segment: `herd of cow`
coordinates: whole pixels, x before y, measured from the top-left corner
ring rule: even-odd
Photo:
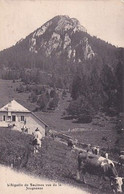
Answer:
[[[111,188],[114,194],[115,193],[123,193],[123,189],[124,179],[123,177],[119,177],[114,162],[111,160],[102,156],[94,154],[90,152],[84,151],[80,151],[78,155],[78,165],[77,176],[77,180],[80,180],[81,176],[84,183],[86,183],[85,178],[85,174],[87,173],[91,175],[97,175],[100,179],[100,189],[101,187],[101,183],[102,183],[104,182],[102,181],[107,179],[110,183]]]
[[[115,165],[113,161],[109,159],[108,158],[108,153],[103,152],[105,153],[100,154],[100,148],[98,147],[91,147],[90,143],[86,150],[78,150],[78,157],[77,162],[78,164],[76,177],[77,181],[81,181],[84,183],[86,183],[85,177],[86,173],[90,174],[91,175],[97,175],[100,179],[100,189],[101,189],[103,181],[104,180],[108,180],[110,184],[111,190],[112,188],[113,193],[117,194],[118,193],[123,193],[124,182],[124,178],[119,176]],[[38,152],[39,148],[41,148],[42,136],[42,135],[38,129],[37,128],[33,134],[33,139],[32,144],[34,148],[34,154]],[[118,164],[123,168],[124,158],[124,152],[121,152],[120,155]],[[68,147],[71,147],[74,151],[76,148],[77,147],[73,145],[72,141],[68,141]],[[27,155],[27,161],[28,163],[28,158],[29,156]],[[81,179],[82,177],[82,181]]]
[[[92,146],[90,144],[86,146],[88,147],[86,148],[88,149],[79,151],[78,156],[78,165],[77,176],[77,180],[81,181],[81,177],[84,184],[85,182],[86,184],[85,175],[87,173],[91,175],[97,175],[100,179],[100,188],[101,188],[103,181],[107,179],[110,183],[111,188],[114,194],[115,193],[123,193],[124,191],[124,177],[119,177],[117,170],[113,161],[108,158],[108,153],[106,152],[99,152],[101,151],[99,146]],[[119,157],[119,161],[118,159],[117,165],[122,168],[124,163],[124,151],[121,151]],[[72,142],[73,141],[69,141],[68,144],[68,146],[73,148],[76,149],[76,148]]]
[[[123,193],[124,189],[124,177],[119,177],[116,167],[113,161],[108,158],[108,153],[104,151],[101,151],[99,146],[93,146],[90,144],[88,144],[86,149],[84,150],[77,147],[76,146],[77,142],[76,142],[69,138],[69,139],[67,142],[68,147],[69,147],[74,150],[78,149],[78,164],[77,173],[76,177],[77,181],[81,181],[84,183],[86,183],[85,177],[86,173],[90,174],[91,175],[97,175],[100,179],[100,189],[102,186],[103,180],[107,180],[110,182],[110,186],[112,190],[112,192],[116,194],[119,193]],[[124,163],[124,151],[121,151],[119,157],[119,159],[117,165],[122,168]]]

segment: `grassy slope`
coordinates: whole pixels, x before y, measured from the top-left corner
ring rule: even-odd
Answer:
[[[1,130],[0,137],[0,162],[6,165],[10,165],[15,157],[18,156],[22,156],[24,152],[28,150],[28,152],[30,152],[28,163],[26,167],[21,167],[20,166],[20,170],[43,177],[43,176],[48,178],[52,180],[56,180],[67,183],[83,188],[89,191],[94,194],[98,193],[98,189],[99,181],[94,177],[87,175],[87,180],[88,184],[85,185],[77,182],[75,179],[76,172],[77,168],[77,153],[75,152],[71,152],[69,148],[65,145],[55,141],[48,137],[45,138],[43,142],[42,147],[39,153],[34,155],[32,152],[32,147],[29,143],[31,139],[31,136],[27,135],[21,133],[16,131],[12,131],[8,129],[0,129]],[[108,183],[105,183],[103,191],[102,189],[102,193],[111,193],[110,190]],[[24,162],[25,158],[21,161]],[[17,167],[19,167],[17,163]]]
[[[76,172],[77,164],[76,157],[77,159],[76,153],[71,153],[66,146],[57,142],[55,142],[51,139],[50,138],[46,138],[43,142],[42,148],[38,154],[34,155],[32,152],[32,148],[31,144],[29,147],[29,143],[31,139],[31,136],[27,135],[21,133],[16,131],[12,131],[8,129],[1,128],[0,139],[0,163],[7,165],[10,165],[16,157],[17,156],[22,156],[25,151],[26,151],[28,146],[28,151],[30,151],[30,155],[29,157],[28,164],[25,168],[23,167],[20,169],[29,173],[44,177],[46,177],[52,180],[61,180],[59,181],[70,183],[76,185],[74,186],[79,186],[73,179],[73,174],[77,173]],[[19,167],[17,162],[17,166],[15,167]],[[24,162],[23,159],[22,162]]]

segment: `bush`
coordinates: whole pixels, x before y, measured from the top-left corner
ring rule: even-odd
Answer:
[[[62,93],[62,97],[66,97],[67,95],[66,91],[64,90]]]
[[[107,111],[107,112],[109,116],[113,117],[118,115],[118,112],[115,107],[109,107]]]
[[[57,94],[50,102],[49,105],[49,109],[53,110],[52,109],[54,110],[57,106],[58,106],[59,98]]]
[[[55,97],[56,93],[56,92],[53,88],[50,92],[50,97],[53,98]]]
[[[75,100],[71,101],[71,102],[68,107],[67,110],[68,114],[74,116],[76,116],[77,117],[79,122],[85,122],[87,123],[92,121],[92,118],[95,113],[95,111],[90,103],[89,104],[87,98],[84,97],[84,96],[79,97],[77,100]]]
[[[29,97],[30,102],[34,103],[35,102],[37,101],[37,94],[36,96],[35,92],[31,92],[30,96]]]
[[[84,123],[88,123],[92,122],[92,118],[91,115],[87,114],[80,114],[78,120],[78,122]]]
[[[37,101],[38,107],[39,105],[40,110],[46,110],[47,108],[48,103],[48,99],[47,99],[45,94],[41,95],[40,95]]]
[[[20,84],[19,87],[16,88],[16,90],[19,94],[20,93],[24,92],[24,88],[22,84]]]

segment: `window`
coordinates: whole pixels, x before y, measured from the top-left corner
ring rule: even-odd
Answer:
[[[24,116],[21,116],[21,121],[24,121]]]
[[[16,121],[16,116],[14,115],[12,115],[12,121]]]
[[[3,116],[3,121],[7,120],[6,119],[6,116],[4,114]]]

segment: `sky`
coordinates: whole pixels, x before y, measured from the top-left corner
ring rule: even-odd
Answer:
[[[96,36],[118,47],[124,47],[124,0],[61,0],[4,0],[0,0],[0,51],[13,45],[22,38],[24,38],[32,32],[41,26],[46,22],[52,18],[57,15],[67,15],[72,18],[77,18],[81,24],[85,27],[90,35]]]

